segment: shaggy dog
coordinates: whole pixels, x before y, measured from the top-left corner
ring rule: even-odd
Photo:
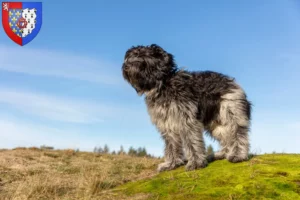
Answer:
[[[242,88],[231,78],[225,75],[211,71],[193,72],[178,69],[172,54],[169,53],[156,44],[148,46],[138,46],[130,48],[126,53],[122,69],[124,79],[129,82],[139,95],[145,95],[145,100],[150,117],[152,122],[157,128],[165,142],[165,162],[158,165],[158,171],[171,170],[183,164],[187,159],[186,170],[193,170],[207,166],[207,160],[203,135],[204,131],[219,142],[221,149],[214,154],[213,160],[226,159],[233,163],[248,160],[249,145],[248,134],[250,124],[251,106]]]

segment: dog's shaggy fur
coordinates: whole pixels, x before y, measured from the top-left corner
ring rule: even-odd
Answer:
[[[223,159],[225,158],[231,162],[240,162],[248,159],[249,146],[248,133],[250,124],[251,106],[244,91],[234,80],[234,79],[219,73],[209,71],[197,72],[190,72],[183,70],[178,70],[172,55],[157,45],[153,44],[149,46],[138,46],[130,48],[126,53],[122,69],[124,79],[128,81],[135,89],[139,95],[145,95],[145,99],[151,119],[160,132],[165,142],[165,162],[159,165],[158,171],[171,170],[183,164],[187,158],[186,170],[192,170],[205,167],[207,162],[203,133],[205,131],[220,143],[221,150],[214,155],[214,159]]]

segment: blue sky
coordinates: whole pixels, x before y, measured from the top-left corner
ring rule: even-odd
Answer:
[[[122,78],[121,69],[125,51],[133,45],[157,43],[173,54],[179,66],[192,70],[213,70],[232,76],[242,85],[254,105],[252,126],[250,135],[252,151],[258,153],[273,152],[300,153],[300,82],[299,78],[300,74],[300,4],[298,0],[233,1],[181,1],[159,0],[144,2],[135,0],[123,1],[65,1],[52,0],[43,2],[43,24],[39,35],[31,42],[23,47],[14,44],[6,35],[2,29],[0,33],[0,148],[9,148],[20,146],[39,146],[43,144],[52,145],[58,148],[78,148],[82,150],[92,150],[95,146],[107,143],[112,149],[118,149],[122,144],[126,149],[130,146],[145,146],[151,154],[162,155],[163,143],[158,133],[151,123],[145,107],[143,98],[137,96],[135,92]],[[207,144],[212,144],[217,149],[219,145],[206,137]]]

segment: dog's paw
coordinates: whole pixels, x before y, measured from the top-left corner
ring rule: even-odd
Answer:
[[[202,168],[205,168],[208,164],[207,160],[206,159],[204,160],[200,160],[194,161],[196,160],[190,161],[189,160],[185,168],[187,170],[185,171],[190,171]]]
[[[184,165],[184,161],[180,159],[176,159],[176,161],[172,162],[165,162],[158,165],[157,171],[160,172],[172,170],[182,165]]]
[[[236,163],[246,161],[248,160],[248,156],[234,155],[229,155],[228,157],[227,155],[227,159],[229,162]]]
[[[219,152],[216,152],[213,154],[214,160],[221,160],[225,158],[225,153],[221,151],[217,151]]]

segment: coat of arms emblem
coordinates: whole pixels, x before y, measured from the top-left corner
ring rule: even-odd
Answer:
[[[2,24],[5,31],[9,38],[19,45],[23,46],[27,44],[33,40],[37,35],[41,29],[42,21],[42,2],[2,2]]]

